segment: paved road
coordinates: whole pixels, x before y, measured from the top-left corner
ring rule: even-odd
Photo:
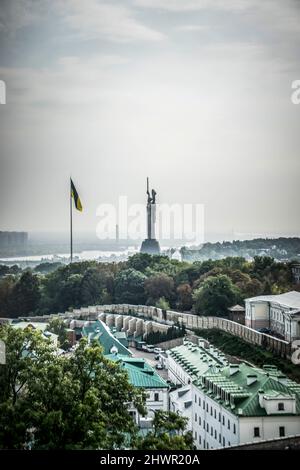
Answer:
[[[158,362],[159,361],[155,360],[155,355],[157,354],[147,352],[142,350],[138,350],[132,347],[129,347],[129,349],[135,357],[143,358],[148,364],[154,368],[155,368],[155,366]],[[158,374],[164,379],[167,380],[168,378],[168,374],[166,369],[160,370],[155,369]]]

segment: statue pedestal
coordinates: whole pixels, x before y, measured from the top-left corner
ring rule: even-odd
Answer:
[[[145,239],[142,243],[140,251],[142,253],[147,253],[149,254],[156,255],[160,254],[160,247],[159,242],[155,239]]]

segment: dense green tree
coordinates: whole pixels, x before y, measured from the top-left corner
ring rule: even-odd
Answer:
[[[119,272],[116,277],[115,288],[115,299],[117,303],[141,304],[145,303],[145,296],[144,285],[147,278],[144,274],[136,270],[130,268]]]
[[[81,285],[81,302],[83,306],[93,305],[102,303],[105,294],[104,290],[105,286],[104,283],[104,279],[100,271],[95,267],[87,269],[82,278]]]
[[[15,283],[15,281],[14,277],[9,275],[10,276],[5,276],[5,278],[1,279],[0,284],[0,316],[3,317],[8,317],[12,315],[12,294]]]
[[[58,317],[53,317],[49,323],[49,327],[48,330],[58,336],[59,347],[65,350],[69,348],[70,344],[68,338],[66,328],[67,330],[66,325],[63,319]]]
[[[227,315],[227,308],[240,301],[241,295],[240,291],[236,288],[228,276],[224,275],[219,275],[214,277],[210,277],[205,280],[199,288],[194,291],[193,296],[196,312],[201,314],[217,316]]]
[[[26,316],[30,314],[35,312],[38,307],[39,302],[40,298],[40,285],[38,277],[28,270],[23,273],[20,278],[16,283],[13,288],[11,296],[11,316]]]
[[[165,412],[160,410],[155,412],[153,423],[153,431],[148,432],[144,438],[138,438],[135,445],[137,449],[146,450],[190,450],[194,449],[192,433],[186,431],[186,428],[188,419],[173,412]]]
[[[177,294],[177,306],[179,310],[181,310],[186,311],[191,309],[193,304],[192,291],[192,289],[188,283],[183,283],[178,286],[176,290]]]
[[[157,274],[150,277],[145,281],[145,293],[147,297],[147,304],[155,304],[159,298],[164,297],[167,301],[171,301],[174,296],[174,283],[173,279],[169,276],[163,273]]]
[[[40,333],[29,329],[24,330],[14,329],[8,325],[0,328],[0,339],[6,343],[6,364],[0,367],[0,449],[21,449],[29,446],[35,449],[102,449],[125,448],[136,435],[136,429],[125,403],[133,403],[141,413],[145,413],[144,403],[145,397],[144,393],[129,384],[126,372],[116,363],[108,360],[103,356],[100,344],[88,345],[86,340],[82,340],[72,357],[56,356],[50,342],[43,339]]]

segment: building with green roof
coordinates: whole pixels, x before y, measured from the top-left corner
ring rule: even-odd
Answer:
[[[95,321],[89,321],[85,322],[82,328],[82,336],[87,338],[89,342],[96,341],[102,346],[104,355],[108,355],[112,353],[118,353],[124,356],[132,356],[132,353],[130,351],[125,345],[124,337],[122,336],[119,338],[114,334],[112,332],[106,324],[100,320]]]
[[[169,406],[168,403],[168,393],[169,387],[165,380],[142,358],[128,357],[130,356],[114,353],[106,356],[107,358],[120,364],[120,365],[127,372],[129,381],[133,386],[146,390],[146,407],[148,412],[146,417],[142,417],[132,405],[129,409],[130,413],[134,419],[137,425],[141,428],[146,428],[150,427],[152,422],[155,411],[160,410],[167,411]]]
[[[273,365],[266,365],[262,368],[254,367],[245,363],[229,364],[224,355],[210,345],[202,342],[198,345],[186,343],[168,352],[171,377],[177,379],[177,383],[181,383],[183,387],[170,394],[170,403],[171,409],[190,419],[189,428],[193,431],[194,443],[198,449],[212,449],[289,436],[300,434],[300,385],[288,378]],[[180,395],[180,389],[184,392]]]

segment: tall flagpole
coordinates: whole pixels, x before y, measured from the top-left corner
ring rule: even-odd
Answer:
[[[72,218],[72,194],[71,181],[71,177],[70,180],[70,261],[72,264],[73,258],[73,235]]]

